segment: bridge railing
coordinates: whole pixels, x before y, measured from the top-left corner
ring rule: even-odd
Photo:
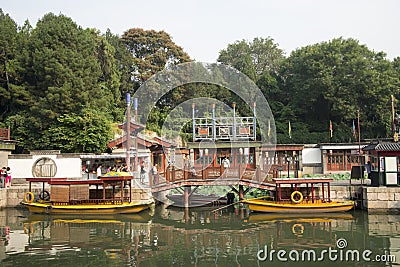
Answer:
[[[217,180],[215,179],[238,180],[244,180],[258,182],[270,182],[273,176],[259,169],[261,168],[253,169],[255,168],[248,168],[244,165],[240,165],[238,166],[228,168],[208,166],[207,168],[197,167],[179,169],[172,166],[168,167],[165,172],[159,173],[153,176],[150,180],[152,186],[182,181],[197,181],[199,182]]]

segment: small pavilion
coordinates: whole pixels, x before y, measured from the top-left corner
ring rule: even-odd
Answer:
[[[400,185],[400,177],[399,173],[400,167],[399,165],[400,161],[400,143],[391,141],[375,141],[363,148],[363,151],[367,153],[368,157],[368,161],[370,165],[371,173],[370,172],[371,184],[373,186],[396,186]]]

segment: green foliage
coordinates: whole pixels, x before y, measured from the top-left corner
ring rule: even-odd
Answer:
[[[11,126],[12,138],[18,141],[19,151],[38,149],[60,149],[64,152],[102,152],[106,147],[107,142],[111,137],[111,124],[124,120],[125,93],[132,93],[152,75],[174,64],[191,61],[183,49],[173,42],[171,36],[167,32],[132,28],[119,37],[108,30],[103,36],[98,30],[81,28],[72,19],[63,15],[45,14],[33,29],[27,20],[20,28],[11,17],[0,9],[0,126]],[[357,121],[357,111],[360,110],[361,138],[388,137],[391,133],[390,94],[400,100],[400,58],[389,61],[384,53],[371,51],[356,40],[339,38],[299,48],[286,57],[272,38],[254,38],[251,42],[243,40],[230,44],[219,53],[218,62],[234,67],[252,79],[267,99],[275,117],[278,143],[310,143],[355,141],[352,132],[352,120]],[[171,111],[175,110],[178,114],[168,121],[170,131],[164,134],[170,138],[179,134],[184,141],[191,139],[191,122],[178,113],[177,106],[191,99],[203,97],[218,99],[231,107],[232,101],[237,103],[239,115],[248,116],[252,112],[237,95],[232,94],[227,88],[210,84],[188,83],[173,90],[159,100],[147,119],[147,128],[161,134],[161,130]],[[161,88],[156,82],[149,87],[146,97],[153,99]],[[226,84],[224,73],[215,72],[216,77],[222,84]],[[198,63],[194,72],[201,76],[206,69]],[[329,137],[329,120],[333,125],[333,138]],[[288,121],[291,121],[292,139],[288,136]],[[173,77],[183,82],[188,77]],[[173,125],[180,125],[176,130]]]
[[[125,32],[121,38],[126,45],[133,58],[136,69],[132,76],[133,80],[140,85],[154,74],[162,70],[169,65],[182,63],[190,61],[189,56],[184,52],[182,48],[174,43],[170,35],[164,31],[146,30],[138,28],[131,28]]]
[[[13,74],[14,60],[16,56],[17,42],[17,26],[15,22],[8,14],[4,14],[4,13],[0,8],[0,97],[0,119],[3,120],[7,115],[10,111],[11,107],[12,91],[11,87],[13,84],[15,78]]]
[[[106,114],[103,114],[95,110],[85,109],[81,115],[72,113],[63,115],[57,118],[57,123],[51,126],[48,132],[52,138],[52,143],[57,144],[56,148],[66,152],[100,152],[105,151],[108,141],[112,138],[111,123]]]
[[[98,31],[90,29],[83,29],[75,24],[71,19],[62,15],[57,16],[49,13],[40,20],[33,30],[27,22],[17,33],[16,42],[19,53],[13,57],[13,67],[9,69],[12,79],[7,87],[9,106],[3,104],[0,108],[6,112],[6,121],[12,128],[12,137],[20,142],[23,149],[60,149],[64,152],[101,152],[106,148],[106,144],[110,137],[110,123],[114,120],[122,120],[124,112],[123,104],[124,100],[121,94],[121,71],[115,58],[116,50]]]

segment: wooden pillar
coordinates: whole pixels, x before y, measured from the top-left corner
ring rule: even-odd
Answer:
[[[280,184],[278,186],[278,201],[281,201],[282,199],[282,192]]]
[[[189,206],[189,197],[191,189],[191,186],[185,186],[184,191],[184,199],[185,203],[184,201],[185,208],[188,208]]]
[[[243,200],[244,198],[244,190],[243,185],[239,185],[239,200]]]
[[[132,200],[132,179],[130,179],[129,182],[129,202],[133,201]]]
[[[113,183],[112,188],[112,200],[114,203],[115,199],[115,186]]]
[[[185,218],[185,223],[188,223],[190,220],[189,207],[185,207],[185,212],[184,210]],[[185,232],[187,232],[186,230]]]
[[[308,202],[309,200],[309,190],[308,183],[306,183],[306,194],[307,198],[306,196]]]
[[[330,195],[330,183],[328,183],[328,202],[331,202]]]
[[[322,183],[322,200],[324,203],[325,199],[325,192],[324,183]]]
[[[167,167],[165,173],[165,177],[167,182],[170,182],[170,169],[171,168]]]
[[[312,198],[312,203],[314,203],[314,194],[315,196],[314,191],[314,185],[312,182],[311,184]]]
[[[124,201],[124,179],[122,179],[121,182],[121,199],[123,203]]]

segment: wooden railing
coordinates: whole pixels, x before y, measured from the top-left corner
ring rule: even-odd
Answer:
[[[244,165],[239,165],[239,166],[227,168],[222,167],[216,167],[210,166],[204,169],[200,167],[191,168],[177,169],[172,166],[168,167],[164,173],[159,173],[152,177],[150,179],[151,186],[156,185],[175,182],[184,181],[196,181],[200,182],[205,181],[210,181],[218,179],[235,180],[250,180],[256,182],[266,182],[271,181],[272,176],[266,173],[261,171],[259,168],[255,169],[248,168]]]

